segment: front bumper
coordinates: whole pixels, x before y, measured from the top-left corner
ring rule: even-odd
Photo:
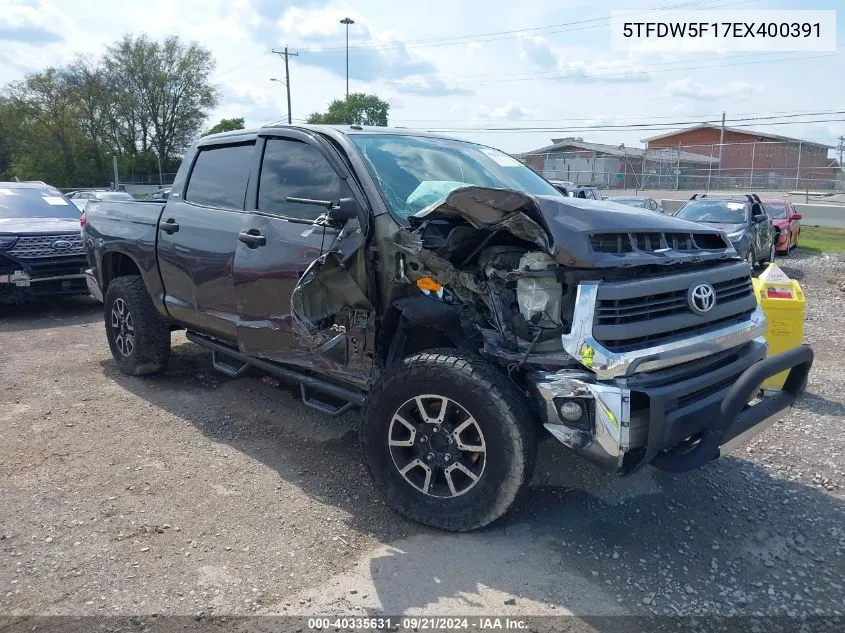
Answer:
[[[0,266],[0,302],[9,302],[16,303],[34,299],[83,295],[88,294],[83,268],[74,262],[62,262],[54,265],[50,262],[46,262],[37,267],[12,263]]]
[[[761,339],[743,346],[682,366],[625,379],[598,381],[585,372],[537,372],[530,377],[539,396],[544,425],[554,437],[580,454],[620,474],[627,474],[648,462],[674,472],[689,470],[727,453],[783,416],[804,389],[813,359],[812,349],[802,346],[765,359],[766,345]],[[785,370],[790,371],[782,391],[756,399],[763,381]],[[574,400],[585,405],[585,417],[575,423],[566,421],[560,413],[562,402]]]

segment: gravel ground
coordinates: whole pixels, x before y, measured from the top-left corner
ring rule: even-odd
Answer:
[[[460,535],[439,533],[402,520],[382,505],[359,461],[356,414],[333,420],[304,407],[293,390],[277,389],[254,378],[229,379],[213,372],[208,354],[175,333],[173,358],[165,375],[143,380],[118,375],[104,339],[100,305],[82,299],[51,306],[0,307],[0,421],[4,434],[0,458],[0,615],[343,613],[419,613],[751,615],[845,615],[845,457],[845,332],[842,327],[844,263],[836,259],[796,253],[781,262],[787,273],[800,280],[808,299],[805,334],[817,354],[807,393],[790,415],[735,454],[693,473],[671,476],[649,468],[621,481],[568,454],[552,440],[543,443],[535,479],[508,517],[483,531]]]

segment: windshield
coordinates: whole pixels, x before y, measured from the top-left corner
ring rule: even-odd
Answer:
[[[629,206],[642,208],[644,206],[645,200],[640,198],[625,198],[615,197],[610,199],[611,201]]]
[[[784,204],[768,203],[764,205],[766,213],[770,218],[775,219],[787,219],[786,208]]]
[[[471,186],[510,189],[529,194],[562,197],[561,193],[526,166],[504,153],[494,149],[460,141],[386,134],[356,135],[349,136],[364,158],[368,168],[379,186],[392,213],[403,218],[407,218],[443,198],[458,187]]]
[[[735,202],[723,200],[695,200],[689,202],[677,213],[677,217],[693,221],[709,223],[719,223],[742,224],[746,223],[746,204],[741,202]]]
[[[47,187],[0,187],[0,219],[7,218],[65,218],[79,220],[80,216],[79,210],[57,190]]]
[[[134,200],[134,198],[131,194],[124,192],[97,192],[95,195],[97,199],[104,200]]]

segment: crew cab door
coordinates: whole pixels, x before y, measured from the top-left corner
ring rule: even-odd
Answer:
[[[758,203],[753,203],[751,210],[751,223],[750,227],[752,242],[754,246],[754,250],[757,255],[758,259],[769,253],[769,250],[774,239],[774,233],[772,221],[766,214],[763,205]]]
[[[160,272],[165,291],[164,302],[169,314],[185,327],[232,342],[237,341],[236,324],[238,317],[233,284],[233,274],[235,251],[244,215],[243,207],[255,148],[255,140],[201,146],[194,159],[184,192],[173,192],[165,205],[159,222],[157,252]]]
[[[344,328],[329,331],[334,325],[334,315],[327,319],[325,336],[313,336],[297,326],[292,307],[292,298],[303,276],[313,265],[337,243],[341,227],[317,226],[313,223],[328,210],[314,205],[291,202],[291,198],[333,201],[354,196],[345,179],[338,173],[339,163],[309,134],[302,131],[290,131],[259,139],[260,166],[255,171],[260,175],[248,194],[247,211],[240,226],[235,258],[234,287],[239,319],[237,330],[238,343],[242,352],[280,362],[318,369],[322,373],[346,375],[351,360],[347,352],[346,339],[333,335]],[[363,292],[345,270],[331,272],[335,275],[319,302],[329,304],[335,283],[351,298],[350,313],[369,306]]]

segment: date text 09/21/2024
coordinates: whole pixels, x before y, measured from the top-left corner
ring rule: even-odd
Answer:
[[[528,628],[528,624],[524,619],[507,617],[438,617],[434,616],[398,617],[384,616],[380,617],[317,617],[308,619],[308,630],[346,630],[350,631],[363,630],[415,630],[419,631],[430,630],[434,631],[451,630],[524,630]]]

